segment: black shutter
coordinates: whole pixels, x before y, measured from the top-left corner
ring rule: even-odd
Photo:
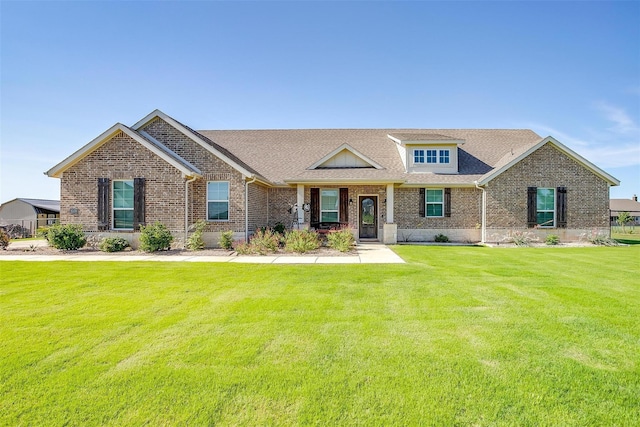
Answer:
[[[109,198],[110,180],[107,178],[98,178],[98,189],[97,212],[98,231],[104,231],[109,229]]]
[[[527,226],[530,228],[534,228],[537,224],[537,187],[528,187],[527,196]]]
[[[310,221],[312,227],[317,227],[317,225],[320,221],[320,188],[311,188],[310,191],[311,200],[310,215]]]
[[[558,187],[557,190],[556,206],[557,228],[567,228],[567,191],[566,187]]]
[[[451,217],[451,188],[445,188],[444,191],[444,216],[447,217]]]
[[[348,193],[348,188],[340,188],[340,195],[339,218],[340,223],[347,223],[348,221],[349,198]]]
[[[145,225],[145,178],[134,178],[134,203],[133,222],[133,226],[134,230],[138,230],[140,225]]]
[[[421,217],[425,217],[425,212],[426,204],[425,197],[425,188],[420,188],[419,191],[419,216]]]

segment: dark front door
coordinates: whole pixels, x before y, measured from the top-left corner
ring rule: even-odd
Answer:
[[[359,199],[360,212],[359,219],[359,238],[377,238],[377,196],[360,196]]]

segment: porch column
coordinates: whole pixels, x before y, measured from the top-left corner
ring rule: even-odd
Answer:
[[[386,223],[394,223],[394,184],[387,184],[386,193]]]
[[[303,210],[304,202],[304,184],[298,184],[297,187],[297,206],[298,224],[298,228],[301,229],[304,222],[304,208]]]

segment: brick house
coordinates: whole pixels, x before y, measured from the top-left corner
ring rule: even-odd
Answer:
[[[222,231],[233,230],[236,238],[245,238],[261,227],[282,223],[287,228],[350,226],[359,240],[375,239],[386,243],[433,240],[437,234],[445,234],[451,241],[490,242],[513,230],[530,230],[543,236],[552,232],[565,241],[577,239],[580,233],[596,230],[609,233],[609,186],[619,185],[619,181],[551,137],[542,138],[530,130],[454,129],[330,129],[308,130],[231,130],[195,131],[156,109],[131,127],[118,123],[45,173],[61,180],[61,223],[81,224],[87,232],[113,233],[126,236],[136,245],[138,225],[162,222],[181,238],[199,218],[208,221],[205,237],[209,245],[215,245]]]

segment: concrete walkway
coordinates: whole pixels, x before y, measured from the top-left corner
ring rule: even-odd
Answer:
[[[283,264],[382,264],[405,263],[399,256],[385,245],[378,243],[367,243],[356,246],[357,254],[346,256],[284,255],[250,256],[219,256],[191,255],[156,255],[152,254],[132,255],[105,254],[87,255],[76,255],[72,254],[50,255],[37,254],[29,255],[25,254],[17,255],[0,254],[0,261],[127,261],[193,262],[240,263]],[[33,244],[33,242],[20,242],[20,244],[26,244],[25,248],[29,248],[29,243]],[[13,242],[12,245],[19,243]]]

